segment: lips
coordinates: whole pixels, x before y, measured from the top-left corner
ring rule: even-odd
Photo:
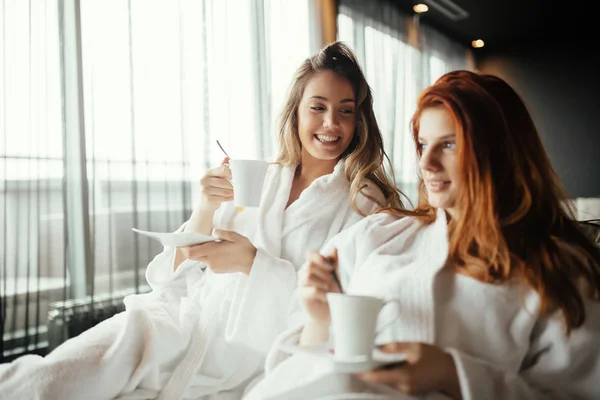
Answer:
[[[319,134],[315,134],[314,137],[320,142],[325,144],[334,143],[340,140],[342,138],[339,136],[335,135]]]
[[[445,180],[439,180],[435,179],[437,180],[426,180],[425,182],[427,187],[429,191],[434,192],[439,192],[443,191],[449,187],[451,183],[451,181]]]
[[[451,182],[448,180],[430,180],[426,181],[426,185],[437,186],[445,184],[449,184]]]

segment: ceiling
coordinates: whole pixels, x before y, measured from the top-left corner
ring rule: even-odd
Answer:
[[[429,12],[421,14],[421,21],[431,25],[464,44],[469,45],[473,39],[481,39],[485,41],[485,48],[488,50],[540,45],[550,42],[571,42],[576,39],[580,41],[587,42],[598,37],[598,33],[590,34],[594,25],[593,14],[590,10],[572,11],[566,8],[566,2],[555,0],[433,0],[433,2],[426,0],[389,0],[400,9],[413,13],[412,8],[414,4],[423,3],[429,5]],[[449,2],[453,3],[469,13],[466,18],[454,21],[437,9],[433,3],[444,5]],[[581,3],[572,2],[569,6],[573,7]]]

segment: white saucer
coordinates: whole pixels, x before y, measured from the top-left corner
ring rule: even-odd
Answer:
[[[407,358],[405,354],[401,353],[384,353],[374,348],[371,357],[361,356],[346,360],[341,360],[335,357],[329,349],[328,345],[307,346],[303,346],[284,344],[280,344],[279,349],[288,353],[293,354],[301,353],[310,354],[326,358],[332,362],[336,372],[353,374],[372,370],[394,364],[401,364],[405,362]]]
[[[188,246],[210,242],[215,241],[219,241],[218,239],[212,236],[192,232],[188,233],[157,232],[153,232],[145,231],[134,228],[131,228],[134,232],[153,238],[159,241],[165,246]]]

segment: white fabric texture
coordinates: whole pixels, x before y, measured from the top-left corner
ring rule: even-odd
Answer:
[[[376,339],[376,344],[399,341],[412,341],[434,344],[450,353],[456,363],[463,399],[600,399],[600,302],[586,299],[586,322],[567,337],[564,323],[560,312],[547,316],[540,315],[540,297],[519,279],[500,285],[487,284],[443,268],[448,253],[446,217],[440,209],[435,223],[425,226],[413,218],[376,214],[366,218],[340,234],[324,247],[324,252],[336,246],[339,251],[339,265],[342,282],[348,293],[398,299],[401,305],[400,317]],[[331,359],[319,356],[291,355],[278,348],[280,343],[297,344],[300,328],[296,326],[281,334],[277,339],[267,359],[266,376],[249,390],[244,400],[291,399],[308,390],[319,395],[310,398],[353,398],[359,392],[379,393],[377,388],[357,387],[354,378],[333,372]],[[442,394],[432,393],[421,398],[439,398]]]
[[[232,202],[223,204],[215,216],[214,224],[216,228],[233,230],[248,237],[258,249],[250,274],[214,274],[198,261],[186,260],[173,272],[174,249],[167,247],[148,265],[146,277],[153,290],[149,294],[127,296],[125,311],[61,345],[46,357],[26,356],[0,367],[0,394],[10,394],[10,399],[109,399],[119,395],[121,399],[239,399],[246,385],[262,373],[266,354],[272,342],[287,326],[291,300],[296,287],[296,272],[305,260],[306,249],[320,247],[339,232],[364,218],[352,209],[349,194],[349,183],[345,178],[343,161],[336,165],[333,173],[316,179],[286,210],[295,168],[271,164],[264,182],[261,206],[238,212]],[[359,194],[358,205],[367,214],[373,211],[378,205]],[[381,201],[381,192],[370,184],[365,192]]]

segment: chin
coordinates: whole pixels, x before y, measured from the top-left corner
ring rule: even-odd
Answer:
[[[328,161],[338,160],[341,156],[344,153],[337,151],[333,152],[318,150],[310,149],[309,152],[312,157],[319,160]]]
[[[431,194],[428,194],[428,201],[431,206],[435,208],[446,208],[448,202],[446,198],[445,200],[445,196],[439,196],[439,194],[435,193]]]

